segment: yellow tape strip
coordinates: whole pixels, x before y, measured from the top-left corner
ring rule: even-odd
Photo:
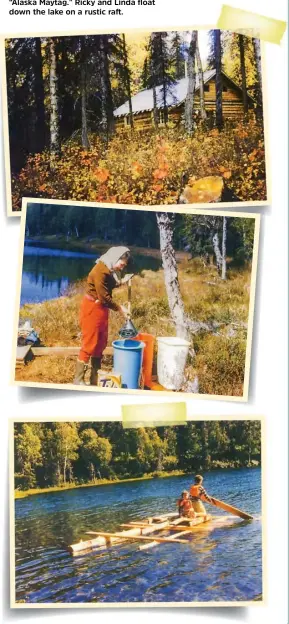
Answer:
[[[186,402],[180,403],[158,403],[147,405],[140,404],[134,405],[128,405],[122,406],[122,415],[123,427],[126,428],[152,427],[163,426],[184,425],[187,421],[187,415]]]
[[[239,9],[237,9],[227,5],[222,5],[221,13],[217,22],[217,27],[222,30],[231,30],[238,33],[252,37],[258,38],[273,43],[280,44],[283,35],[286,29],[286,22],[267,17],[254,13]]]

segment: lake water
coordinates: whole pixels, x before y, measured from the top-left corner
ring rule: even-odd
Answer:
[[[205,485],[208,492],[252,514],[255,520],[248,522],[238,520],[210,531],[195,531],[188,544],[161,544],[152,549],[139,552],[137,543],[123,544],[73,558],[67,551],[67,545],[88,538],[85,531],[94,530],[112,531],[120,530],[120,524],[152,515],[175,510],[176,500],[183,489],[188,489],[191,482],[191,476],[175,477],[94,487],[37,495],[15,501],[16,577],[16,600],[28,603],[91,603],[140,602],[243,601],[259,599],[262,591],[261,508],[261,474],[259,469],[219,470],[205,475]],[[221,516],[221,511],[207,505],[210,512]]]
[[[64,293],[70,284],[85,277],[92,268],[97,257],[96,254],[89,254],[78,252],[25,245],[24,250],[21,292],[21,304],[40,302],[58,297]]]
[[[79,252],[63,250],[25,244],[24,249],[20,303],[21,306],[27,303],[36,303],[59,297],[64,294],[70,284],[72,284],[78,280],[85,278],[93,267],[96,260],[100,254],[96,253],[90,254]],[[139,273],[144,269],[156,271],[161,267],[161,260],[152,256],[141,254],[135,254],[133,260],[133,265],[129,272]]]

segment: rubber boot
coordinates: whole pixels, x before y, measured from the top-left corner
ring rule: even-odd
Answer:
[[[101,358],[99,357],[92,357],[91,360],[91,368],[90,381],[90,385],[97,385],[97,373],[98,371],[101,367]]]
[[[85,373],[87,370],[88,366],[85,362],[78,360],[77,359],[76,366],[75,375],[73,383],[75,385],[86,385],[84,379]]]

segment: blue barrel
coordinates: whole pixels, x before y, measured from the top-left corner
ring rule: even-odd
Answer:
[[[113,341],[112,345],[114,350],[113,353],[113,372],[117,374],[121,374],[122,384],[122,388],[133,389],[138,389],[140,384],[140,379],[142,366],[143,352],[145,345],[143,342],[129,339],[121,339]]]

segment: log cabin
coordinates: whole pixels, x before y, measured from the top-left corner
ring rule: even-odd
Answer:
[[[153,125],[153,89],[148,89],[139,92],[131,98],[135,129],[144,130],[151,128]],[[240,118],[243,114],[243,108],[242,89],[228,76],[222,71],[223,93],[223,114],[224,118],[236,120]],[[188,77],[179,80],[169,86],[167,92],[168,121],[177,126],[181,123],[184,113],[185,102],[188,86]],[[204,93],[205,107],[206,111],[209,116],[214,116],[216,103],[216,91],[215,76],[216,70],[208,70],[203,73],[204,83]],[[116,131],[123,131],[130,128],[129,107],[129,102],[127,101],[114,110],[115,123]],[[161,85],[156,88],[156,94],[158,113],[158,123],[160,127],[165,124],[164,116],[163,95],[163,89]],[[199,94],[200,88],[198,75],[196,75],[195,81],[194,104],[194,116],[198,119],[200,108],[200,99]],[[254,101],[248,94],[248,103],[251,110],[254,106]]]

